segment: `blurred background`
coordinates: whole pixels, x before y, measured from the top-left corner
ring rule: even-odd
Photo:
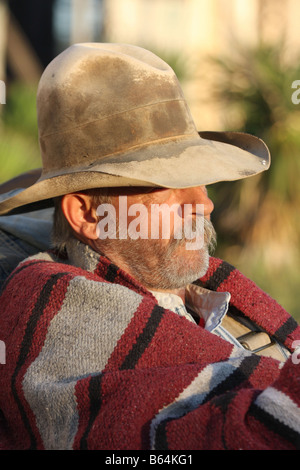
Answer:
[[[299,271],[300,249],[300,226],[299,215],[300,193],[300,104],[291,97],[297,90],[292,88],[293,81],[300,80],[300,36],[299,32],[300,0],[14,0],[0,0],[0,78],[5,85],[0,91],[0,183],[24,171],[41,165],[37,137],[35,97],[38,80],[43,70],[52,58],[72,43],[96,41],[107,42],[125,42],[148,48],[166,60],[176,71],[199,130],[234,130],[250,132],[264,139],[271,149],[273,165],[267,173],[235,183],[219,183],[208,188],[215,204],[213,219],[218,235],[218,246],[216,254],[237,267],[275,298],[299,321],[300,317],[300,275]]]

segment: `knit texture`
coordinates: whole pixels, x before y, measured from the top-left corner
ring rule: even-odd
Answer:
[[[0,449],[153,449],[157,450],[228,449],[300,449],[300,369],[291,356],[284,365],[273,359],[256,355],[236,347],[201,327],[159,306],[155,298],[135,280],[104,258],[81,246],[78,259],[76,253],[67,260],[59,260],[49,253],[39,254],[22,262],[7,280],[1,297],[0,338],[6,344],[6,364],[1,364],[0,413]],[[219,259],[211,258],[209,271],[198,283],[210,290],[231,292],[230,310],[249,317],[280,341],[292,352],[293,341],[300,339],[300,327],[285,310],[234,267]]]

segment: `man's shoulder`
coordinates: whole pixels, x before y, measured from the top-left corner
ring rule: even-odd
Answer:
[[[12,288],[23,286],[24,288],[30,285],[33,290],[37,285],[41,289],[45,284],[55,280],[56,279],[60,279],[60,284],[70,284],[70,282],[74,283],[75,278],[77,285],[89,283],[106,284],[104,285],[110,284],[114,285],[105,275],[101,270],[90,271],[78,266],[71,264],[67,258],[57,256],[54,252],[48,251],[46,252],[41,252],[27,258],[19,264],[7,279],[2,292],[10,286]]]
[[[88,271],[78,267],[74,266],[70,263],[69,263],[67,258],[57,256],[54,252],[48,251],[44,251],[46,252],[41,252],[27,258],[20,263],[15,269],[8,280],[9,281],[18,276],[25,278],[33,276],[44,276],[62,273],[73,275],[77,275],[79,272],[83,275],[89,275]]]
[[[68,264],[67,260],[61,261],[48,252],[28,258],[18,266],[7,280],[1,295],[3,310],[10,310],[17,305],[20,312],[35,310],[40,312],[49,309],[59,312],[62,306],[70,312],[91,312],[95,310],[102,316],[112,311],[120,316],[135,312],[141,303],[145,304],[154,303],[154,299],[150,298],[146,300],[143,294],[131,286],[105,279],[104,275],[98,272],[91,272],[79,267]]]

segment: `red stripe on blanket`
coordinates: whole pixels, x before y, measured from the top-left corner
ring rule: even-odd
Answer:
[[[191,364],[176,368],[171,368],[156,367],[144,369],[127,370],[104,373],[101,382],[101,406],[97,415],[94,419],[90,434],[86,437],[87,449],[116,450],[149,449],[149,436],[151,420],[162,408],[174,400],[199,372],[199,366]],[[88,418],[91,411],[86,407],[89,385],[91,378],[80,380],[76,387],[76,396],[80,418],[78,433],[74,442],[74,448],[78,450],[82,438],[88,426]]]

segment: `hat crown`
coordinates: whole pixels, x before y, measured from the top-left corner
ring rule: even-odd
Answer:
[[[91,188],[142,186],[169,188],[184,188],[240,179],[265,171],[270,165],[270,156],[268,148],[260,139],[238,133],[202,132],[198,134],[178,81],[171,67],[151,52],[136,46],[117,44],[84,43],[71,46],[54,59],[44,71],[39,84],[37,100],[39,139],[43,164],[43,168],[30,175],[23,175],[7,184],[14,189],[0,203],[0,215],[15,211],[33,210],[51,204],[54,197]]]
[[[39,85],[37,101],[39,136],[44,173],[57,172],[65,167],[90,166],[108,156],[125,153],[131,149],[151,144],[160,140],[189,137],[197,132],[175,73],[168,64],[152,53],[136,46],[113,44],[88,43],[73,45],[53,60],[44,71]]]

